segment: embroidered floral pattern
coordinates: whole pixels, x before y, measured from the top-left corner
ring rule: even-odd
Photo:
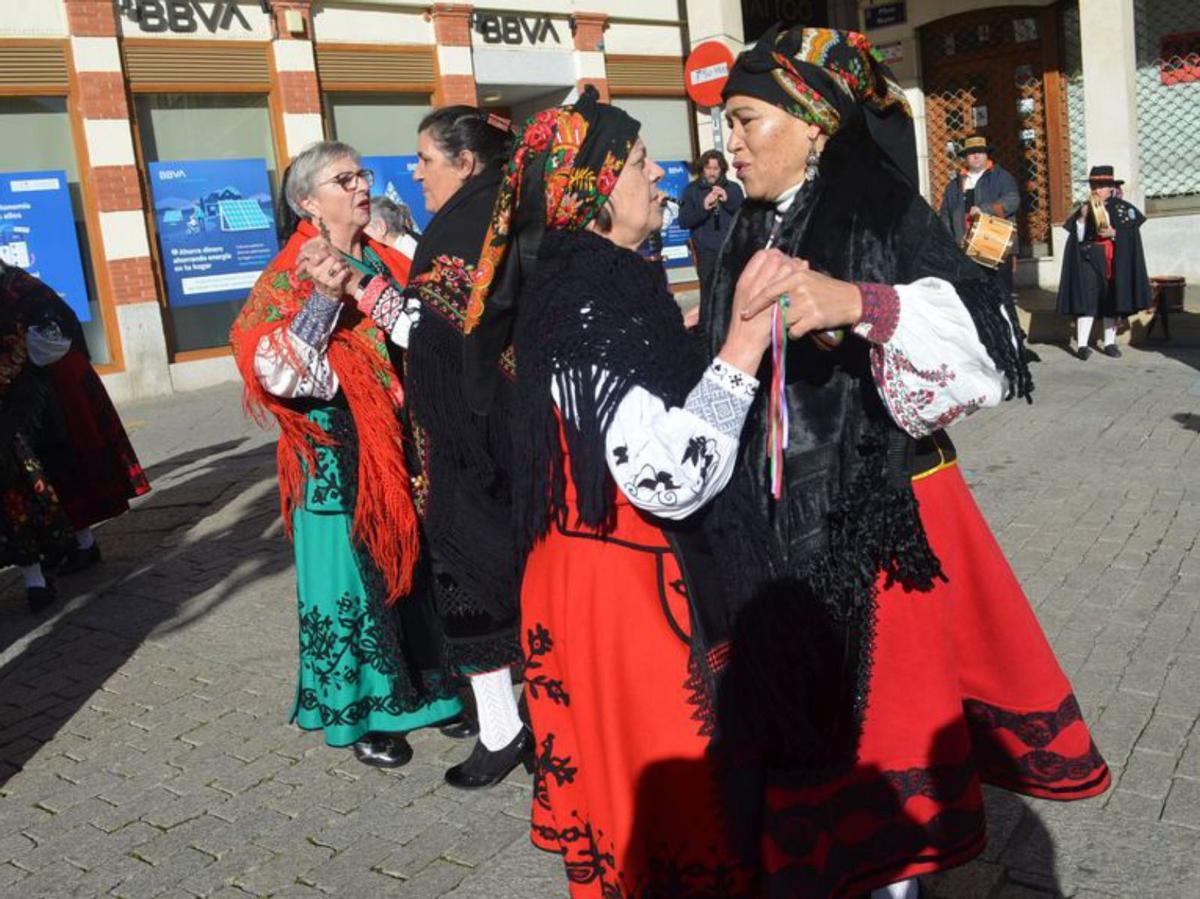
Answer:
[[[944,428],[986,405],[986,396],[981,396],[966,402],[954,404],[934,415],[929,414],[938,398],[938,391],[945,391],[958,376],[944,363],[933,369],[918,369],[903,351],[892,345],[872,345],[871,360],[874,380],[893,418],[910,435],[921,437]]]
[[[528,649],[526,657],[526,687],[532,700],[540,699],[544,691],[547,699],[557,704],[569,707],[571,700],[561,680],[548,677],[543,673],[544,663],[541,659],[552,652],[554,645],[551,633],[538,622],[534,627],[526,630],[526,641]]]

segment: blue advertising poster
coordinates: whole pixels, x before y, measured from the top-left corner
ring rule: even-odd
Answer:
[[[412,174],[416,167],[418,160],[417,155],[406,155],[394,156],[377,155],[362,157],[363,167],[372,170],[375,176],[375,181],[371,192],[373,196],[382,195],[409,207],[418,230],[423,232],[431,218],[431,214],[426,211],[424,199],[420,185],[413,180]]]
[[[684,191],[691,180],[691,173],[689,163],[682,161],[664,161],[659,163],[665,171],[663,178],[658,182],[658,187],[670,197],[664,212],[664,218],[662,230],[662,258],[664,267],[669,268],[685,267],[691,264],[687,243],[690,237],[690,231],[677,225],[680,208],[679,203],[682,199]]]
[[[90,321],[88,297],[66,173],[57,170],[0,174],[0,259],[6,264],[24,269],[53,288],[77,314],[81,321]]]
[[[244,299],[260,273],[279,250],[266,166],[264,159],[154,162],[149,167],[155,213],[169,301],[174,306],[190,306]]]

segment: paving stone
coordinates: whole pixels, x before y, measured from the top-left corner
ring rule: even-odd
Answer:
[[[1200,829],[1200,780],[1184,777],[1176,777],[1172,782],[1162,816],[1164,820],[1187,827]]]

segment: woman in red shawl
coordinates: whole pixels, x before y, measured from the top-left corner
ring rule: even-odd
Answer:
[[[283,520],[296,546],[300,650],[299,683],[293,717],[303,729],[322,729],[329,746],[353,746],[359,761],[390,768],[406,763],[413,755],[403,733],[460,715],[462,707],[442,673],[441,636],[425,590],[415,585],[420,541],[401,436],[402,391],[383,336],[372,321],[341,300],[349,286],[381,276],[400,285],[408,279],[408,261],[362,234],[370,216],[371,173],[362,169],[358,153],[345,144],[322,141],[296,157],[285,177],[285,202],[301,220],[284,248],[260,276],[230,336],[246,387],[246,406],[258,416],[270,411],[280,426],[278,457]],[[330,242],[339,252],[314,263],[304,248],[318,237]]]

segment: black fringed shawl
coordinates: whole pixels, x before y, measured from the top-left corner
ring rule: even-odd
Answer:
[[[920,520],[908,470],[916,443],[891,420],[872,380],[868,343],[850,335],[836,350],[826,350],[807,338],[789,344],[786,394],[791,419],[782,500],[771,499],[766,434],[766,391],[761,391],[744,427],[735,478],[709,509],[708,528],[713,545],[753,563],[723,579],[737,617],[733,632],[730,672],[722,689],[721,726],[778,760],[810,766],[815,771],[854,760],[869,684],[877,585],[880,574],[913,590],[928,591],[942,572]],[[786,214],[776,246],[842,281],[901,284],[932,276],[950,281],[970,313],[984,346],[1017,395],[1028,396],[1033,387],[1001,309],[1001,298],[991,279],[965,258],[930,207],[876,145],[859,116],[843,123],[821,155],[819,177],[804,187]],[[736,279],[753,253],[765,245],[775,212],[769,203],[745,203],[723,250],[713,293],[701,313],[713,355],[725,339]],[[823,635],[824,648],[810,658],[816,687],[780,692],[777,683],[796,683],[796,653],[788,644],[800,630]],[[816,719],[825,739],[816,747],[794,721]],[[758,377],[766,384],[771,370],[768,356]],[[814,700],[825,708],[814,715]]]
[[[701,377],[706,361],[700,343],[684,329],[678,306],[669,292],[662,268],[650,265],[636,253],[588,231],[547,231],[541,242],[537,272],[520,288],[514,346],[520,367],[514,422],[514,502],[518,539],[525,552],[556,522],[601,529],[611,522],[615,489],[605,459],[605,434],[621,401],[635,384],[662,399],[668,407],[680,406]],[[561,443],[564,434],[576,496],[578,521],[567,522],[566,482]],[[556,386],[562,407],[561,436],[550,385]]]
[[[480,610],[500,622],[514,617],[517,603],[508,474],[510,447],[508,424],[509,381],[499,376],[495,407],[486,416],[473,413],[463,399],[462,324],[472,278],[500,181],[500,170],[494,167],[478,174],[459,189],[433,218],[418,244],[407,293],[419,297],[423,313],[404,361],[406,401],[416,459],[412,469],[420,474],[414,493],[437,571],[446,568]]]

